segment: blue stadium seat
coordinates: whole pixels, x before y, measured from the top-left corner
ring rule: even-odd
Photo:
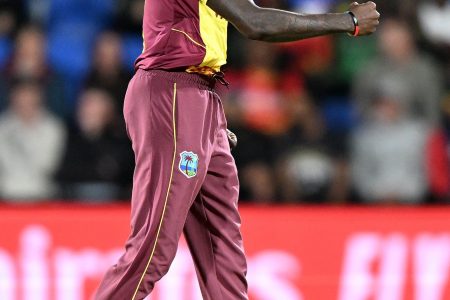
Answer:
[[[51,0],[50,17],[50,23],[51,27],[63,22],[74,20],[85,21],[92,23],[93,22],[101,26],[107,25],[111,21],[111,16],[114,12],[116,5],[115,6],[117,0]]]
[[[92,11],[96,12],[97,17],[98,16],[102,16],[104,20],[106,18],[108,18],[109,19],[113,13],[114,13],[117,6],[117,0],[91,0],[91,7]]]
[[[49,60],[54,68],[63,74],[71,77],[74,76],[80,76],[87,71],[90,63],[92,49],[96,35],[100,30],[91,24],[75,22],[67,22],[51,30],[48,35],[49,45]]]
[[[348,131],[352,129],[356,124],[356,116],[353,105],[349,99],[345,98],[329,98],[326,102],[322,107],[322,112],[327,126],[330,130],[338,132]]]
[[[129,70],[133,70],[134,66],[134,63],[138,56],[141,54],[143,45],[142,37],[138,35],[124,35],[122,44],[123,50],[123,55],[122,59],[123,65],[127,67]]]
[[[74,103],[79,90],[90,66],[92,57],[92,51],[96,36],[100,30],[95,25],[87,23],[73,22],[67,22],[53,28],[48,35],[48,58],[52,68],[62,75],[66,83],[66,90],[70,96],[69,102]]]
[[[7,38],[6,37],[2,37],[1,39],[0,37],[0,69],[2,69],[4,67],[8,60],[11,54],[12,49],[12,45],[11,41]]]
[[[52,0],[50,6],[50,14],[48,24],[49,31],[48,33],[49,47],[48,54],[50,63],[54,69],[64,77],[68,94],[72,96],[71,102],[75,102],[77,94],[82,85],[85,76],[90,66],[92,57],[92,51],[97,35],[108,26],[112,19],[117,0]]]

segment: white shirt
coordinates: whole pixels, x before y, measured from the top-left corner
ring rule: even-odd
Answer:
[[[65,130],[62,124],[54,117],[46,112],[42,112],[40,116],[30,124],[26,124],[12,112],[5,112],[0,117],[0,196],[5,200],[21,201],[44,199],[53,196],[56,190],[55,185],[52,178],[54,173],[59,166],[65,141]]]

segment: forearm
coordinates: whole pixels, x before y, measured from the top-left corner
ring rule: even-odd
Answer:
[[[208,0],[208,5],[215,11],[230,22],[245,36],[252,39],[273,42],[282,42],[293,41],[316,36],[324,35],[332,33],[351,32],[355,29],[351,16],[345,13],[335,14],[306,15],[275,9],[258,7],[252,1],[234,0]]]
[[[283,42],[294,41],[312,37],[325,35],[335,33],[352,32],[355,28],[351,17],[348,13],[331,14],[305,15],[273,9],[260,8],[256,11],[254,15],[250,17],[251,22],[252,32],[257,33],[252,37],[259,40],[271,42]]]
[[[376,10],[376,4],[370,1],[363,4],[359,4],[355,2],[350,5],[349,9],[352,15],[346,13],[307,15],[275,9],[266,8],[262,8],[255,5],[252,0],[207,0],[207,5],[218,14],[230,22],[245,36],[251,39],[273,42],[285,42],[299,40],[312,37],[335,33],[340,33],[347,32],[352,33],[357,29],[355,35],[367,35],[373,33],[378,25],[380,15]],[[356,23],[359,28],[355,28]]]

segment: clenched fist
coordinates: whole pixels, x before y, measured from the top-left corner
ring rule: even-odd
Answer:
[[[378,25],[379,25],[379,21],[380,15],[376,8],[376,4],[371,1],[361,4],[354,2],[350,5],[349,11],[352,12],[358,21],[359,31],[359,36],[367,35],[371,34],[375,32]]]

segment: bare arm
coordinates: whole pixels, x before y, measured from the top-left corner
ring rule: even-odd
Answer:
[[[255,5],[252,0],[208,0],[207,5],[217,13],[226,19],[231,23],[245,36],[251,39],[260,40],[271,42],[282,42],[293,41],[318,36],[335,33],[354,32],[355,28],[352,18],[348,13],[307,15],[280,10],[267,8],[261,8]],[[360,35],[366,35],[374,32],[378,23],[379,14],[376,10],[376,5],[372,2],[361,4],[355,3],[351,4],[350,9],[357,17],[360,27]]]

